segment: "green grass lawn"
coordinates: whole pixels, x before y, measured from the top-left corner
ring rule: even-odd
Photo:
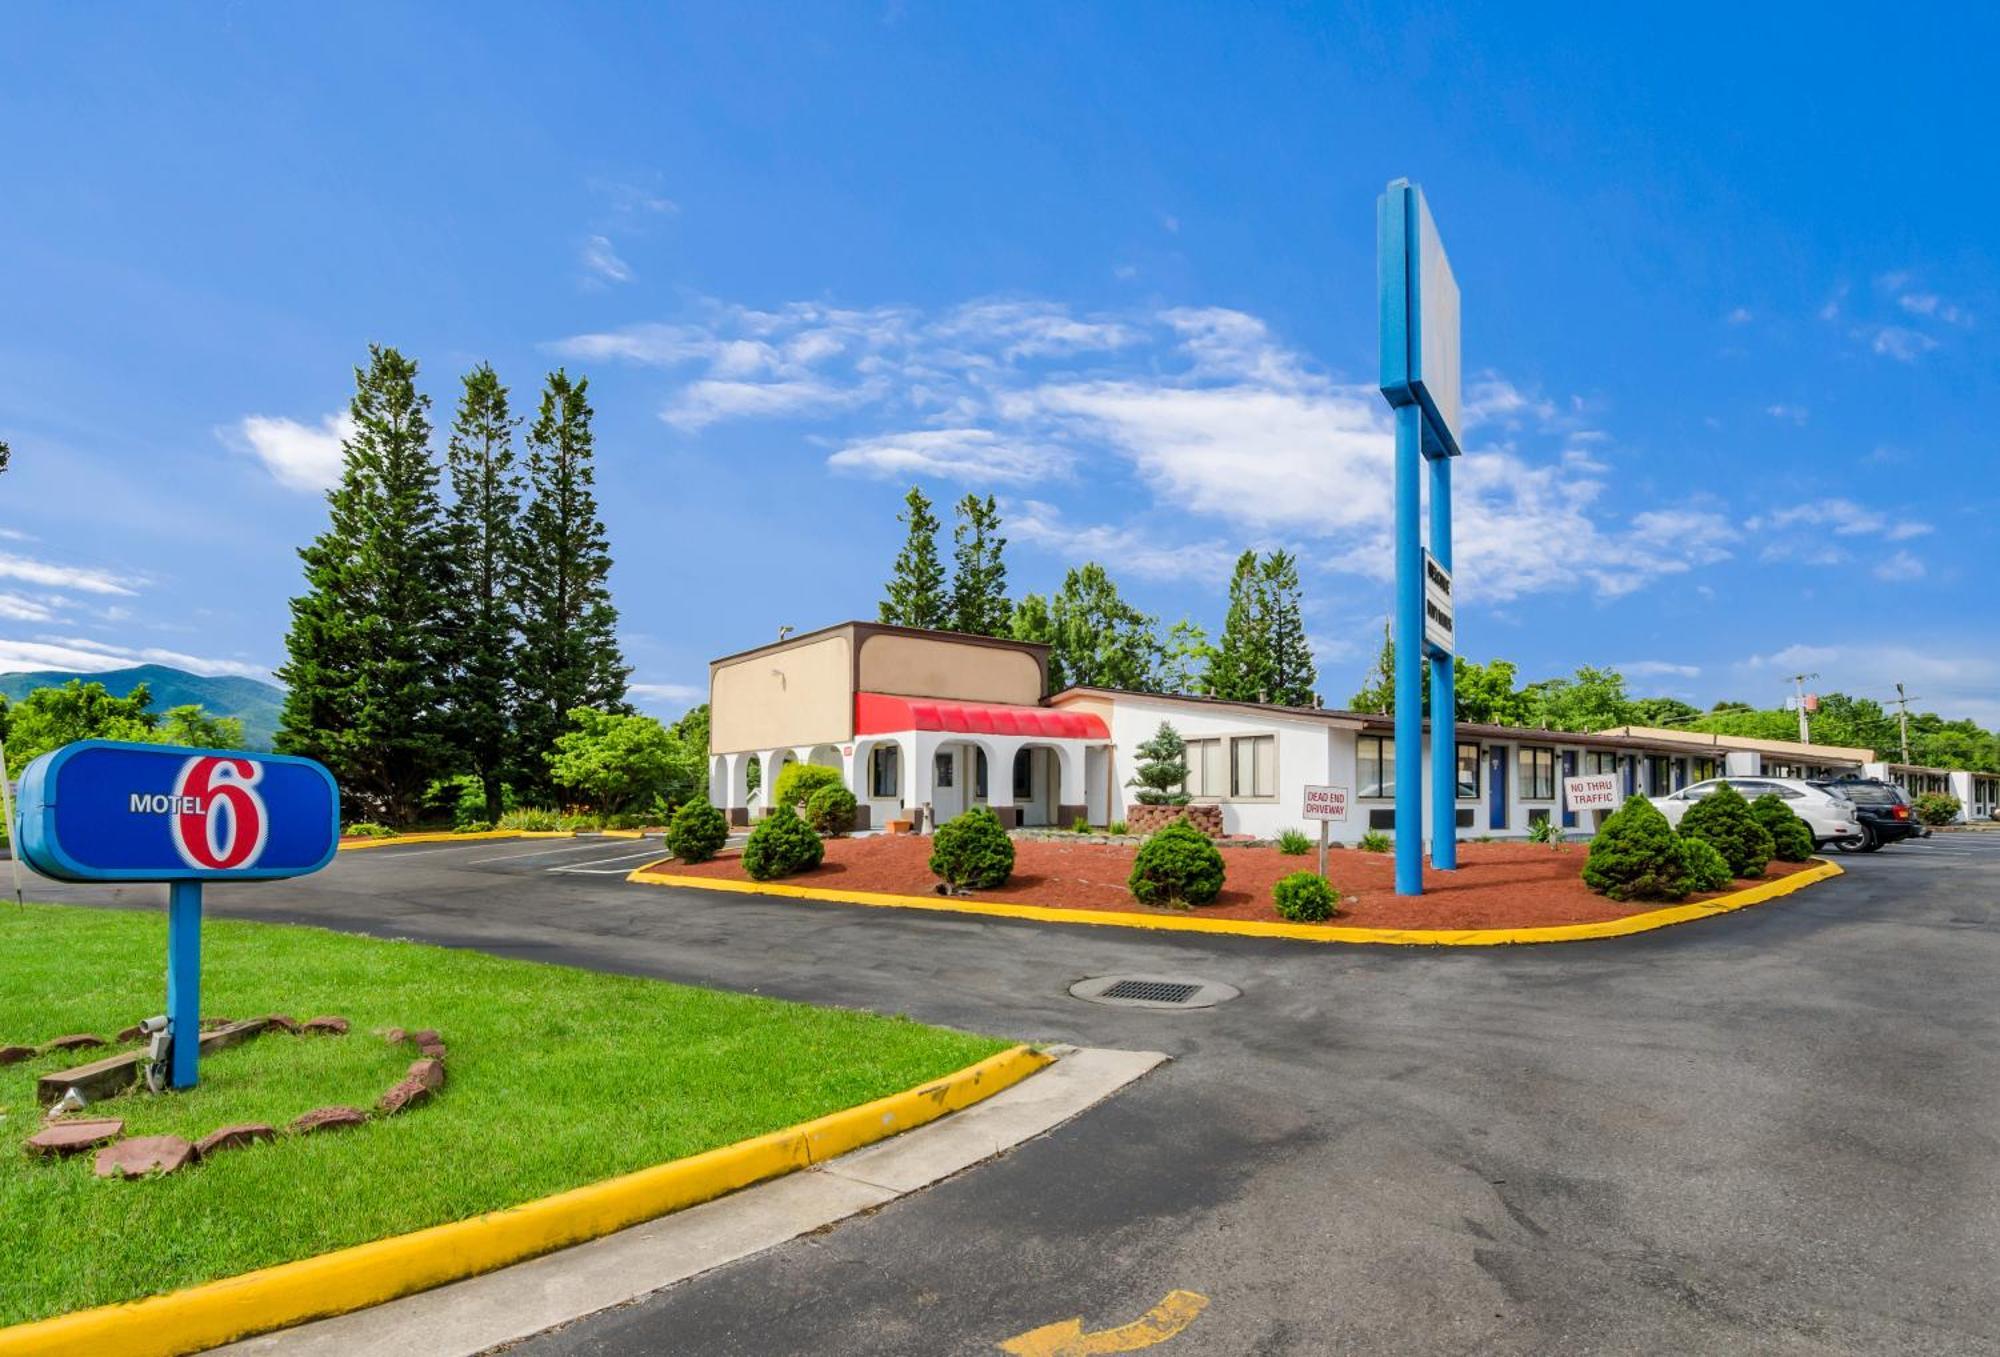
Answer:
[[[127,1135],[174,1133],[192,1140],[232,1121],[284,1123],[315,1106],[340,1102],[367,1109],[416,1056],[373,1035],[377,1027],[438,1028],[449,1049],[447,1090],[431,1104],[361,1127],[233,1150],[173,1175],[140,1181],[97,1180],[89,1153],[59,1162],[0,1152],[0,1325],[131,1299],[489,1211],[740,1140],[911,1087],[1007,1048],[1007,1042],[864,1013],[833,1010],[306,928],[211,920],[204,929],[204,1015],[339,1014],[354,1023],[348,1037],[263,1036],[204,1060],[198,1089],[162,1097],[128,1093],[92,1110],[125,1119]],[[0,904],[0,1044],[34,1045],[77,1030],[106,1036],[164,1007],[165,912],[108,911]],[[0,1070],[0,1132],[18,1144],[39,1127],[36,1077],[108,1052],[53,1054]]]

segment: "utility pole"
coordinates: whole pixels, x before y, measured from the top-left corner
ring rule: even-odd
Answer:
[[[1896,703],[1899,707],[1899,730],[1901,763],[1907,766],[1910,762],[1910,755],[1908,735],[1908,705],[1911,700],[1907,697],[1904,684],[1899,682],[1895,685],[1897,693]]]
[[[1810,736],[1805,694],[1803,685],[1807,680],[1819,677],[1817,673],[1803,673],[1790,676],[1795,686],[1795,703],[1798,716],[1799,738],[1801,743],[1810,744]]]

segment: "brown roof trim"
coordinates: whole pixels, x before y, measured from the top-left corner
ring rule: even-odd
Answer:
[[[1046,659],[1051,646],[1043,643],[935,629],[915,628],[875,622],[852,620],[829,625],[719,657],[710,661],[711,670],[721,665],[793,647],[807,641],[821,639],[836,633],[847,633],[855,643],[857,656],[860,642],[875,634],[897,635],[1029,652],[1039,660],[1046,675]]]
[[[1069,696],[1098,696],[1147,700],[1322,720],[1347,728],[1359,728],[1363,717],[1358,713],[1323,708],[1244,702],[1201,695],[1162,693],[1101,687],[1074,685],[1046,699],[1052,705]]]

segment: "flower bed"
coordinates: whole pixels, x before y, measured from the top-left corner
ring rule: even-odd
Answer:
[[[1425,895],[1415,900],[1394,896],[1392,855],[1342,849],[1329,852],[1328,877],[1341,894],[1337,925],[1427,929],[1526,927],[1616,919],[1661,907],[1652,903],[1620,903],[1591,893],[1579,878],[1586,847],[1580,842],[1555,848],[1521,843],[1460,844],[1461,869],[1454,874],[1425,870]],[[976,900],[1055,907],[1157,913],[1133,899],[1126,885],[1135,849],[1131,844],[1017,838],[1015,871],[1004,886],[972,893]],[[938,880],[927,867],[931,841],[924,837],[880,836],[829,840],[821,867],[785,879],[783,884],[905,895],[931,895]],[[1227,879],[1216,903],[1189,912],[1200,917],[1278,921],[1271,888],[1283,875],[1316,868],[1316,855],[1287,856],[1268,846],[1228,846],[1222,847]],[[663,864],[662,869],[677,875],[747,880],[735,851],[702,865]],[[1788,875],[1810,864],[1771,863],[1765,879]],[[1721,892],[1688,897],[1698,901]]]

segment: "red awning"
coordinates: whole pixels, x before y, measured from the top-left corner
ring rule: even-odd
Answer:
[[[1109,737],[1103,718],[1093,713],[1052,708],[933,700],[861,692],[856,695],[856,732],[857,736],[914,731],[924,731],[1106,741]]]

